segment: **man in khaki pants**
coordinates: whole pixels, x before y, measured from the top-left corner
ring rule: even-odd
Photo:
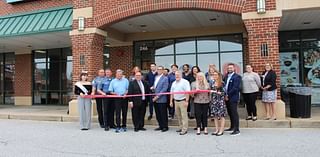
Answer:
[[[181,133],[180,134],[180,135],[184,135],[187,134],[188,124],[188,120],[187,111],[189,99],[189,94],[171,94],[170,99],[170,106],[173,107],[173,100],[175,103],[175,109],[176,115],[178,119],[179,125],[179,130],[176,131]],[[190,91],[190,85],[188,81],[182,78],[182,74],[179,70],[175,72],[175,76],[176,80],[172,83],[171,90],[169,91],[174,92],[185,92]]]

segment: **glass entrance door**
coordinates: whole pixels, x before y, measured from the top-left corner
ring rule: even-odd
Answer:
[[[0,104],[14,104],[14,85],[15,67],[15,57],[14,53],[1,53],[0,56],[0,74],[1,72],[0,79]]]

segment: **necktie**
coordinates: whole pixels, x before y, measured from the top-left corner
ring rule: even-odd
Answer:
[[[144,87],[142,81],[140,80],[139,82],[138,80],[138,84],[140,88],[142,94],[145,94]],[[145,100],[145,96],[142,96],[142,100]]]

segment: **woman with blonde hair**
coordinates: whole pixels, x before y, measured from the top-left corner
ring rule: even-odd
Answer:
[[[197,133],[195,134],[200,135],[201,133],[201,128],[205,129],[204,130],[204,134],[207,135],[208,133],[207,125],[208,123],[208,114],[207,114],[209,106],[210,98],[210,93],[196,93],[191,95],[194,98],[195,114],[197,126]],[[196,81],[192,82],[191,86],[192,90],[209,90],[210,88],[208,81],[207,81],[204,73],[200,72],[196,74]]]
[[[224,128],[225,124],[226,111],[226,107],[224,99],[225,95],[225,92],[223,87],[222,76],[219,72],[214,72],[213,75],[214,80],[214,84],[211,85],[211,89],[212,95],[210,105],[211,109],[211,113],[214,117],[215,127],[215,132],[212,133],[212,135],[220,136],[223,135]]]
[[[137,66],[133,67],[133,69],[131,70],[131,74],[129,78],[129,81],[133,81],[135,78],[135,73],[137,72],[141,72],[140,68]],[[143,80],[143,77],[142,78]]]

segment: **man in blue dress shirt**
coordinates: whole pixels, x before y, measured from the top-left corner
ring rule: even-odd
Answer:
[[[121,98],[115,98],[114,100],[116,115],[116,133],[118,133],[121,131],[125,132],[127,130],[126,125],[127,117],[128,103],[127,98],[119,97]],[[125,96],[126,95],[128,91],[129,81],[123,75],[123,70],[119,69],[117,70],[116,71],[116,78],[112,80],[109,86],[109,90],[112,95],[123,96]],[[120,115],[122,112],[122,126],[120,123],[121,119]]]

